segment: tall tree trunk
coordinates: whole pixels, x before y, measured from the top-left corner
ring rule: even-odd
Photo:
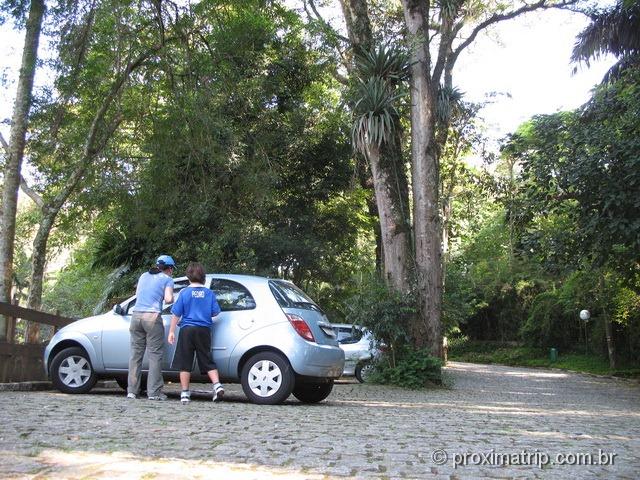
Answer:
[[[357,155],[355,160],[356,164],[355,166],[357,178],[361,188],[368,193],[366,201],[367,209],[369,216],[373,219],[378,219],[379,217],[375,196],[373,181],[371,172],[363,155]],[[378,222],[373,225],[373,231],[375,243],[375,259],[376,272],[382,275],[383,269],[383,252],[381,234],[380,223]]]
[[[150,56],[162,48],[158,45],[140,54],[129,62],[125,68],[113,82],[109,92],[104,98],[94,117],[86,135],[80,159],[71,174],[55,197],[50,200],[41,207],[43,215],[38,228],[33,244],[31,283],[28,299],[28,304],[30,308],[38,309],[41,304],[44,269],[46,262],[46,252],[48,240],[58,214],[70,196],[76,189],[85,175],[92,162],[103,149],[118,127],[123,118],[116,116],[109,125],[105,125],[105,118],[110,108],[120,96],[125,85],[132,73],[142,65]],[[38,341],[39,326],[31,323],[28,328],[27,337],[29,341],[34,343]]]
[[[453,199],[449,196],[445,196],[442,202],[442,277],[443,289],[445,288],[446,282],[446,267],[450,259],[451,251],[450,253],[451,245],[450,246],[451,238],[451,229],[452,205]]]
[[[605,312],[603,316],[604,318],[606,339],[610,367],[611,371],[616,369],[616,356],[615,345],[612,322],[610,316]]]
[[[611,371],[616,369],[616,353],[612,321],[608,309],[607,304],[608,298],[606,298],[606,282],[605,275],[601,270],[599,277],[599,300],[602,310],[602,314],[605,330],[607,349],[610,367]]]
[[[401,201],[402,191],[401,181],[398,177],[401,172],[395,172],[394,157],[388,152],[389,148],[383,148],[388,155],[381,155],[381,149],[375,145],[369,145],[368,154],[372,172],[377,207],[380,221],[382,242],[384,278],[388,285],[397,291],[407,293],[411,285],[411,273],[410,262],[411,256],[410,231],[407,224],[408,215],[406,215]]]
[[[402,132],[398,128],[394,133],[391,141],[381,149],[376,146],[370,146],[369,156],[371,171],[371,179],[373,184],[380,229],[376,229],[376,255],[382,254],[382,271],[387,284],[395,290],[405,293],[411,289],[412,265],[411,232],[409,225],[409,199],[407,181],[402,154]],[[343,13],[352,50],[371,51],[374,45],[367,0],[340,0]],[[351,72],[357,74],[356,70]]]
[[[411,131],[414,240],[419,313],[411,328],[412,341],[416,347],[427,347],[433,356],[442,358],[442,336],[441,317],[442,295],[442,272],[441,231],[438,200],[439,176],[438,153],[435,141],[435,96],[430,76],[429,34],[428,25],[429,2],[414,0],[402,0],[409,44],[414,46],[411,55]]]
[[[31,278],[27,302],[27,307],[37,310],[41,308],[44,275],[46,262],[46,253],[47,245],[50,234],[56,215],[45,207],[42,209],[47,212],[41,220],[35,237],[33,242]],[[28,343],[39,343],[40,324],[36,322],[28,322],[27,328],[26,337]]]
[[[2,203],[2,215],[0,222],[0,301],[9,302],[11,298],[11,294],[13,270],[13,261],[18,192],[21,178],[21,168],[25,146],[28,121],[37,57],[37,53],[42,22],[45,10],[44,0],[32,0],[26,26],[25,39],[9,141],[9,153],[5,167]],[[0,315],[0,341],[7,338],[7,321],[5,317]]]
[[[368,7],[367,0],[340,0],[342,10],[345,20],[349,40],[353,49],[361,48],[366,51],[370,50],[373,46],[373,39],[371,25],[368,13]]]
[[[367,0],[340,0],[341,7],[347,30],[351,51],[346,64],[347,69],[352,76],[355,72],[355,66],[353,60],[353,51],[358,49],[369,50],[373,47],[372,31],[368,11]],[[358,179],[361,187],[371,194],[367,200],[367,206],[369,214],[372,218],[379,218],[377,203],[375,196],[374,184],[371,172],[363,158],[356,156]],[[376,271],[382,274],[384,270],[384,251],[381,228],[379,223],[372,228],[376,245],[375,254],[376,260]]]

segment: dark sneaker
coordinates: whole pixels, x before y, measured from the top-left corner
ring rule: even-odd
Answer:
[[[165,394],[161,393],[159,394],[154,396],[150,396],[149,395],[148,400],[159,401],[166,401],[168,397]]]
[[[212,397],[213,402],[218,402],[222,400],[225,392],[224,389],[220,383],[218,383],[214,386],[213,393],[213,399]]]
[[[181,394],[181,403],[184,404],[188,404],[190,401],[190,391],[182,391]]]

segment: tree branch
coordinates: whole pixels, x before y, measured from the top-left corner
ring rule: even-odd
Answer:
[[[0,143],[1,143],[6,155],[8,156],[9,154],[9,146],[1,132],[0,133]]]
[[[28,185],[21,173],[20,175],[20,187],[25,194],[39,207],[42,208],[44,205],[44,201],[41,196]],[[2,146],[5,151],[6,155],[9,155],[9,146],[1,132],[0,133],[0,142]]]
[[[457,11],[453,18],[449,18],[443,14],[441,29],[441,37],[436,62],[434,68],[432,79],[433,87],[436,91],[440,83],[440,79],[447,63],[452,49],[452,45],[455,38],[455,30],[454,19],[457,15]]]
[[[313,0],[304,0],[303,3],[304,9],[310,21],[314,20],[320,23],[323,29],[331,35],[343,43],[350,44],[350,40],[339,34],[335,30],[321,15],[317,9]],[[330,42],[337,52],[342,64],[349,70],[349,64],[346,53],[340,48],[339,42]],[[332,76],[340,83],[344,85],[348,85],[348,79],[339,73],[337,67],[331,70]],[[313,13],[313,15],[306,6],[309,5]],[[351,20],[345,16],[345,20],[347,23]]]
[[[146,50],[133,59],[129,61],[124,70],[114,82],[95,115],[86,138],[81,158],[76,168],[71,174],[64,187],[47,205],[52,214],[56,214],[84,175],[90,163],[105,145],[108,141],[108,137],[103,138],[102,142],[97,143],[100,126],[104,121],[104,118],[111,105],[116,98],[133,71],[139,67],[152,55],[161,49],[163,45],[158,45]],[[108,134],[111,128],[115,131],[121,120],[117,117],[104,134]]]
[[[20,179],[20,187],[25,194],[41,209],[44,205],[44,201],[42,197],[34,190],[29,186],[23,176],[21,174]]]
[[[331,25],[326,21],[318,11],[313,0],[306,0],[304,3],[304,8],[310,18],[311,16],[306,8],[307,4],[311,7],[316,20],[319,22],[337,38],[343,42],[348,44],[349,40],[335,31]]]
[[[491,25],[507,20],[512,19],[520,15],[537,10],[543,10],[555,8],[560,9],[569,9],[570,6],[575,4],[580,0],[564,0],[558,3],[549,4],[547,0],[540,0],[534,3],[525,5],[513,11],[503,14],[495,14],[479,24],[474,28],[469,37],[456,48],[450,57],[450,63],[453,64],[461,52],[472,43],[480,32]]]

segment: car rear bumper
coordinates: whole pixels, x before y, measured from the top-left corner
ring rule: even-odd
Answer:
[[[302,340],[305,344],[303,348],[297,348],[289,358],[293,370],[299,375],[311,377],[335,378],[339,378],[342,374],[344,367],[344,352],[338,347],[327,345],[320,345]]]

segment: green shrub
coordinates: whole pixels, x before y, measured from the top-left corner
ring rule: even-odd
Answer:
[[[577,315],[573,318],[568,317],[563,304],[556,291],[548,291],[537,295],[533,301],[526,321],[521,330],[521,335],[526,344],[530,346],[543,347],[569,348],[578,338],[577,325]]]
[[[365,327],[370,330],[375,338],[390,347],[392,351],[391,362],[394,366],[394,357],[396,352],[409,343],[408,325],[411,319],[417,312],[415,298],[412,294],[402,295],[389,289],[382,280],[376,274],[366,274],[356,279],[356,289],[357,293],[347,300],[344,308],[347,322]]]
[[[457,334],[459,335],[449,337],[447,338],[448,344],[448,348],[449,352],[454,351],[459,351],[463,350],[470,341],[469,337],[466,335],[461,335]]]
[[[356,293],[345,303],[346,318],[349,323],[361,325],[369,329],[377,340],[387,345],[390,349],[376,364],[371,377],[372,382],[416,389],[435,384],[442,384],[441,360],[430,356],[428,350],[416,350],[410,344],[408,329],[410,321],[417,312],[414,294],[403,295],[389,289],[376,274],[365,274],[356,279]]]
[[[372,373],[370,378],[372,383],[377,383],[393,385],[405,388],[418,389],[433,385],[442,385],[442,361],[429,355],[429,351],[425,349],[414,349],[410,347],[405,347],[395,354],[395,366],[393,366],[389,358],[383,357],[376,365],[375,369]]]

